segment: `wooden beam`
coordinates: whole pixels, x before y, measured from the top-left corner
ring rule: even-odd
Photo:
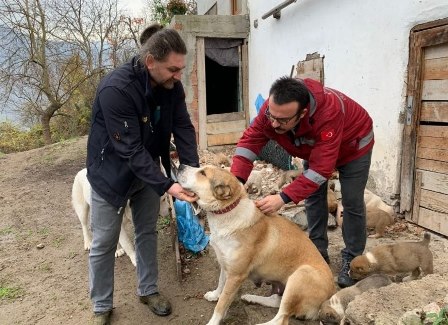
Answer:
[[[448,236],[448,214],[437,212],[426,208],[420,207],[419,216],[420,214],[419,223],[417,223],[421,226],[434,231],[438,233],[443,235]]]
[[[420,206],[423,207],[427,208],[431,210],[443,213],[448,213],[448,204],[447,206],[448,199],[448,195],[436,192],[423,189],[421,191],[420,202]]]
[[[437,161],[448,162],[448,150],[442,150],[430,148],[419,148],[417,152],[418,157]]]
[[[448,163],[446,162],[432,160],[420,158],[417,158],[416,163],[416,167],[419,169],[431,171],[435,172],[448,174]]]
[[[236,144],[242,135],[242,132],[231,132],[233,133],[220,134],[212,135],[208,135],[207,140],[208,138],[208,146],[216,146],[221,145]]]
[[[422,105],[420,120],[422,121],[435,122],[443,122],[448,123],[448,101],[442,102],[435,102],[431,101],[429,102],[423,102]]]
[[[207,149],[207,136],[205,130],[206,130],[207,120],[206,94],[205,66],[205,55],[204,38],[198,36],[196,40],[197,65],[198,97],[198,113],[199,122],[198,120],[199,130],[199,149]]]
[[[448,57],[443,57],[445,58],[429,59],[431,60],[425,59],[425,66],[423,75],[423,79],[426,80],[441,80],[448,79]],[[446,47],[447,47],[448,50],[448,44]]]
[[[242,132],[245,130],[246,124],[246,120],[244,119],[242,120],[224,122],[208,123],[207,126],[207,135],[214,134],[220,134],[236,132]]]
[[[419,139],[418,144],[418,148],[427,148],[443,150],[447,150],[448,148],[447,144],[448,138],[430,137],[426,137],[420,136]],[[419,157],[432,159],[431,158],[422,156],[421,154],[418,154]]]
[[[424,100],[428,100],[430,101],[435,100],[439,100],[448,101],[448,79],[444,80],[424,80],[423,83],[422,94],[421,99]]]
[[[218,122],[233,121],[241,120],[245,119],[245,117],[244,112],[234,112],[232,113],[212,114],[207,116],[207,122],[210,123]]]
[[[421,171],[422,176],[421,187],[423,189],[429,190],[445,194],[448,194],[448,174],[437,173],[428,171],[418,170],[416,171]]]
[[[419,136],[425,137],[425,136],[429,137],[440,138],[444,138],[448,139],[448,126],[444,126],[426,125],[420,125]]]

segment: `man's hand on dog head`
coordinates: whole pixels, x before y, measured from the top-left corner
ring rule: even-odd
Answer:
[[[198,196],[196,194],[185,189],[179,184],[178,183],[174,183],[168,190],[167,192],[170,196],[171,195],[177,199],[185,201],[192,203],[198,200]]]
[[[255,201],[256,206],[265,214],[271,214],[275,213],[285,204],[282,198],[279,194],[275,195],[269,195],[259,200]]]

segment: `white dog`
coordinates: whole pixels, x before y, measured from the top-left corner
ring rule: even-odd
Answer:
[[[89,181],[88,183],[87,174],[87,169],[85,168],[80,170],[75,177],[72,189],[72,205],[81,223],[84,241],[84,250],[90,250],[92,239],[91,233],[88,227],[90,214],[91,188]],[[136,255],[134,245],[133,243],[127,234],[126,227],[131,222],[131,209],[128,202],[125,208],[119,239],[119,245],[115,254],[116,257],[122,256],[126,253],[129,257],[133,265],[136,266]],[[169,208],[168,197],[165,193],[161,198],[159,215],[166,216],[170,213]]]

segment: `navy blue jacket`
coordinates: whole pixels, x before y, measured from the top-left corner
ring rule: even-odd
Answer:
[[[160,157],[165,168],[170,176],[169,161],[169,141],[173,134],[180,163],[192,166],[199,166],[199,162],[195,132],[186,107],[184,90],[181,82],[175,83],[174,89],[166,89],[162,87],[151,88],[149,72],[138,60],[135,56],[131,61],[121,66],[105,76],[98,87],[93,107],[91,127],[87,147],[87,177],[93,189],[110,204],[118,208],[123,207],[129,197],[129,193],[132,186],[138,179],[150,185],[159,195],[163,195],[173,184],[173,180],[163,175],[160,168]]]

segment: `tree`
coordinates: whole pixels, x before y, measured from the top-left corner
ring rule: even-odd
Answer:
[[[121,15],[117,7],[117,0],[0,0],[0,21],[2,41],[0,60],[0,83],[3,87],[3,101],[16,107],[23,113],[28,109],[38,116],[42,127],[45,144],[52,143],[50,120],[61,112],[63,107],[72,101],[81,89],[90,89],[92,93],[86,97],[93,99],[93,92],[99,80],[112,64],[107,55],[109,49],[108,40]],[[75,54],[79,56],[80,60],[71,60]],[[73,73],[79,77],[73,79]]]
[[[197,14],[197,6],[195,0],[149,0],[148,5],[151,10],[152,15],[151,17],[153,21],[157,21],[163,25],[168,25],[174,15]]]

